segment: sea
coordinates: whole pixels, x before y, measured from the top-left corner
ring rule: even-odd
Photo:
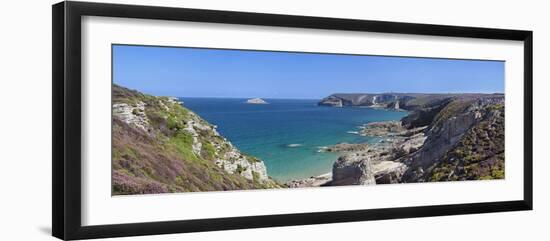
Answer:
[[[242,152],[249,154],[263,160],[267,168],[268,175],[281,182],[325,174],[331,172],[333,163],[337,160],[339,154],[335,153],[320,152],[320,148],[340,143],[372,143],[379,142],[380,138],[361,136],[357,134],[361,126],[370,122],[398,120],[407,115],[407,112],[363,107],[349,107],[337,108],[317,105],[318,100],[290,99],[263,99],[270,104],[247,104],[246,99],[232,98],[190,98],[182,97],[183,105],[196,113],[211,124],[216,125],[219,133],[225,137]]]

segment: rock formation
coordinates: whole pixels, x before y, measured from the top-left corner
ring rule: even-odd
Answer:
[[[245,102],[248,104],[268,104],[267,102],[260,98],[252,98],[254,99],[249,99]]]
[[[376,184],[375,176],[373,167],[371,161],[369,157],[362,156],[357,153],[342,156],[334,163],[332,173],[332,179],[331,186],[350,185],[372,185]]]
[[[435,107],[447,101],[457,98],[503,98],[503,94],[437,94],[415,93],[383,93],[377,94],[367,93],[345,94],[338,93],[340,94],[333,94],[324,98],[318,102],[318,105],[323,106],[343,107],[346,106],[355,106],[394,109],[399,109],[411,111],[422,109],[428,110],[427,108]]]
[[[404,109],[411,112],[399,121],[377,122],[365,124],[356,134],[380,138],[378,143],[341,143],[319,149],[319,151],[336,152],[341,155],[334,163],[331,172],[318,176],[287,182],[288,187],[304,187],[348,185],[366,185],[420,182],[465,180],[504,179],[504,96],[500,94],[414,94],[388,93],[384,94],[335,94],[321,100],[318,104],[337,107],[366,106],[375,108]],[[177,98],[151,96],[114,85],[112,112],[113,124],[112,163],[112,191],[113,195],[176,192],[236,190],[286,187],[270,179],[263,161],[241,152],[230,142],[218,133],[215,127],[187,108]],[[259,99],[251,99],[252,104],[266,103]],[[300,148],[300,144],[289,144],[288,147]]]
[[[216,128],[182,105],[180,101],[175,98],[150,96],[115,85],[113,85],[113,144],[112,148],[113,168],[113,194],[129,194],[173,192],[234,190],[282,187],[277,183],[269,178],[265,165],[261,160],[245,154],[241,152],[215,130]]]
[[[420,150],[409,158],[406,162],[409,167],[403,178],[403,182],[433,181],[440,180],[469,180],[503,178],[504,172],[504,98],[488,97],[486,98],[459,98],[451,102],[438,113],[428,128],[427,134],[428,138]]]
[[[504,179],[504,94],[402,94],[382,95],[364,94],[335,94],[324,99],[318,104],[333,106],[363,106],[380,107],[385,102],[389,102],[384,108],[395,108],[398,100],[400,107],[410,109],[411,113],[400,121],[374,122],[363,126],[360,135],[380,137],[381,141],[375,144],[351,144],[343,143],[323,148],[319,151],[341,152],[342,156],[335,161],[332,171],[332,180],[327,180],[330,175],[323,175],[324,179],[313,177],[304,182],[294,181],[292,187],[310,186],[321,183],[314,181],[324,180],[321,185],[364,185],[417,182],[492,179]]]
[[[354,144],[346,143],[340,143],[332,146],[325,147],[319,148],[319,152],[355,152],[367,150],[369,146],[369,144],[365,143]]]
[[[150,132],[151,130],[148,119],[144,112],[145,108],[145,103],[140,101],[133,106],[126,103],[120,103],[114,104],[112,110],[113,116],[115,116],[127,124],[132,125],[136,127],[141,129],[146,132]]]
[[[383,122],[372,122],[365,125],[360,128],[362,129],[359,134],[366,136],[384,136],[389,134],[390,133],[396,133],[401,132],[407,130],[401,125],[403,124],[399,121],[387,121]]]

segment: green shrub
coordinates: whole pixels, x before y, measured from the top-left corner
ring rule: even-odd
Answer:
[[[258,172],[252,171],[253,180],[255,183],[259,182],[260,178],[260,176]]]
[[[504,174],[504,169],[502,168],[493,168],[491,171],[491,176],[495,179],[504,179],[505,175]]]
[[[236,173],[240,174],[245,171],[246,171],[246,168],[242,167],[239,163],[237,166]]]
[[[253,156],[246,154],[244,154],[244,155],[249,162],[252,163],[261,162],[261,160]]]
[[[216,152],[214,147],[211,143],[207,141],[203,141],[202,144],[202,153],[201,153],[203,157],[209,160],[211,160],[215,158],[216,156]]]
[[[167,121],[167,127],[172,130],[181,130],[185,128],[185,126],[180,119],[176,117],[171,115],[172,116],[168,116]]]
[[[175,137],[170,138],[169,142],[176,150],[181,156],[183,160],[198,160],[197,156],[195,154],[192,150],[193,138],[191,134],[187,132],[181,131],[183,132],[178,132]]]

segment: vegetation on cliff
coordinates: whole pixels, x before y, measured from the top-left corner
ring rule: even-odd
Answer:
[[[434,166],[430,172],[429,181],[469,180],[490,179],[500,179],[504,178],[504,106],[500,104],[496,104],[488,106],[488,111],[481,121],[468,130],[452,150],[448,151]]]
[[[235,190],[269,188],[282,187],[268,177],[264,163],[260,160],[242,153],[216,131],[215,127],[208,123],[197,115],[183,106],[175,98],[151,96],[119,86],[113,85],[112,169],[112,195],[179,192]]]
[[[321,100],[318,105],[339,106],[367,106],[379,108],[383,102],[387,108],[393,108],[392,101],[401,101],[400,107],[412,111],[409,115],[403,118],[400,122],[392,121],[366,124],[360,134],[369,136],[382,137],[383,141],[352,152],[342,152],[343,156],[338,159],[333,167],[332,180],[326,180],[324,185],[336,184],[341,185],[356,185],[361,183],[352,180],[359,180],[363,177],[375,178],[377,184],[412,182],[454,181],[496,179],[504,179],[504,95],[500,94],[414,94],[393,93],[389,94],[335,94]],[[335,175],[344,171],[347,175]]]

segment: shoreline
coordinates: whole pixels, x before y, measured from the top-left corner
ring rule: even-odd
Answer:
[[[329,106],[341,108],[351,106],[378,109],[380,98],[385,97],[385,110],[404,109],[409,110],[407,115],[398,121],[371,122],[360,127],[359,135],[382,138],[380,142],[370,145],[339,143],[320,150],[335,152],[340,155],[333,165],[332,180],[327,180],[326,176],[312,177],[302,180],[295,180],[292,187],[312,186],[321,180],[326,181],[323,185],[367,185],[400,183],[500,179],[504,178],[504,96],[500,94],[447,94],[443,95],[425,94],[393,94],[384,95],[370,94],[333,94],[320,101],[319,105]]]
[[[379,140],[357,135],[360,130],[359,126],[370,121],[394,120],[399,119],[406,115],[405,112],[378,110],[370,108],[362,108],[339,110],[315,105],[316,101],[303,103],[299,102],[271,102],[270,106],[256,105],[250,108],[238,101],[226,102],[195,100],[186,100],[186,106],[195,111],[202,117],[219,126],[218,130],[244,152],[264,160],[268,168],[268,172],[274,179],[283,183],[293,180],[307,178],[313,176],[330,172],[333,162],[339,157],[334,153],[317,153],[318,147],[331,145],[341,142],[359,143],[364,142],[372,143]],[[319,113],[317,120],[311,120],[310,113]],[[264,135],[274,135],[267,138],[261,138],[255,133],[264,133]],[[283,117],[286,123],[280,123],[272,120]],[[249,119],[255,119],[254,123],[246,124]],[[279,108],[274,111],[266,111],[266,109]],[[217,113],[228,113],[226,117]],[[348,131],[355,131],[354,135],[346,132]],[[280,113],[285,116],[279,118]]]
[[[347,185],[346,182],[334,182],[333,178],[338,172],[337,166],[342,163],[346,164],[340,169],[345,170],[351,164],[358,162],[363,159],[368,158],[373,178],[377,184],[388,183],[397,183],[397,180],[406,168],[405,161],[403,157],[418,150],[424,143],[427,138],[423,132],[427,127],[408,129],[403,128],[401,121],[392,120],[390,121],[370,122],[361,126],[361,129],[357,135],[383,138],[379,143],[370,144],[365,142],[361,143],[340,143],[322,148],[318,151],[337,153],[339,156],[334,162],[332,171],[327,173],[302,179],[291,180],[285,183],[291,188],[314,187],[333,185]],[[344,171],[344,176],[348,175],[348,171]],[[398,153],[398,155],[392,154],[386,153]]]
[[[328,184],[332,181],[332,172],[327,173],[315,176],[312,176],[308,178],[292,180],[284,183],[290,188],[314,187],[318,187],[327,185]]]

